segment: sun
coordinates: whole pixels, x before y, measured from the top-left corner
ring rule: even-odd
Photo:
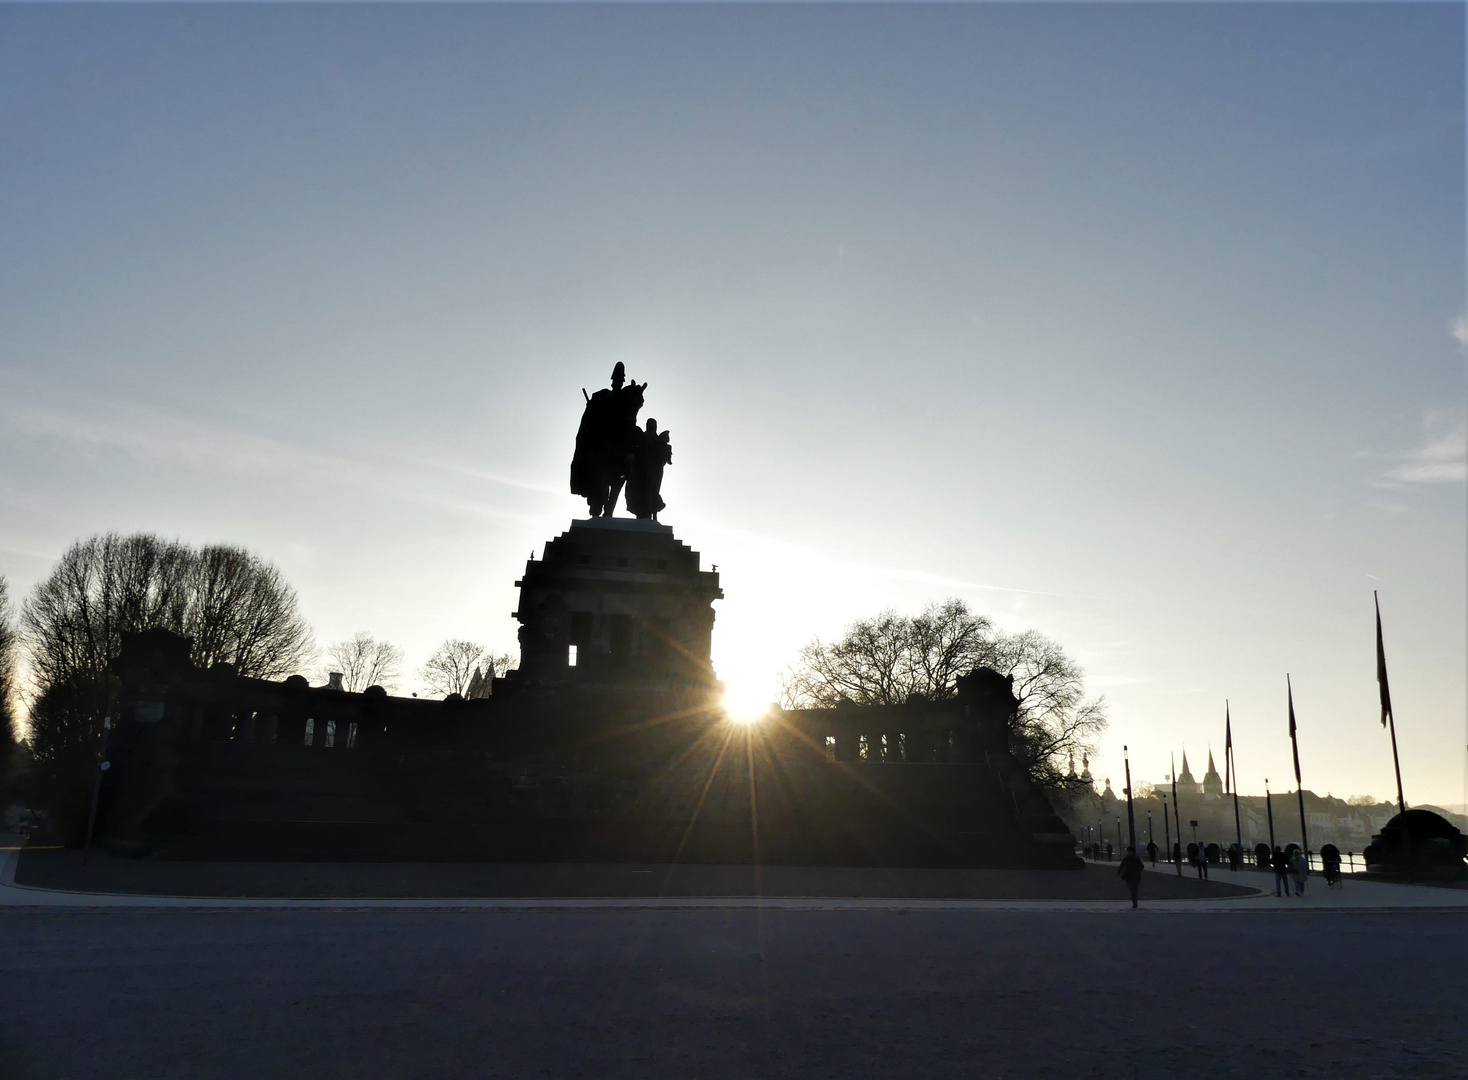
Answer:
[[[767,690],[756,685],[735,682],[726,684],[723,696],[723,708],[729,720],[737,724],[748,725],[757,723],[767,715],[772,704]]]

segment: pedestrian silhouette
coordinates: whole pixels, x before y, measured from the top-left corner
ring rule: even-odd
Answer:
[[[1296,848],[1289,860],[1289,869],[1294,882],[1296,895],[1305,896],[1306,883],[1308,876],[1308,863],[1305,855],[1300,849]]]
[[[1320,850],[1323,873],[1328,888],[1342,889],[1343,885],[1340,873],[1341,857],[1339,850],[1334,844],[1326,843]]]
[[[1139,888],[1143,873],[1144,867],[1133,846],[1128,846],[1125,855],[1121,861],[1116,872],[1129,888],[1133,908],[1138,908]]]
[[[1289,862],[1288,858],[1280,847],[1276,846],[1271,857],[1271,867],[1274,872],[1275,878],[1276,896],[1287,896],[1291,894],[1289,879]]]
[[[1205,849],[1194,843],[1190,843],[1188,847],[1189,859],[1196,871],[1199,880],[1207,880],[1207,855]]]

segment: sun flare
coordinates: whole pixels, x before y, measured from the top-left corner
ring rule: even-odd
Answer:
[[[767,693],[759,687],[742,686],[736,684],[726,686],[723,697],[723,708],[728,719],[735,723],[748,725],[759,722],[768,712],[772,704]]]

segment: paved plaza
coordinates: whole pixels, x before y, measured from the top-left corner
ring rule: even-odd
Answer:
[[[1286,902],[1269,895],[1157,903],[1134,912],[1123,902],[845,898],[483,898],[455,901],[206,900],[63,894],[0,884],[0,1077],[11,1078],[504,1077],[1351,1077],[1454,1078],[1468,1076],[1464,1004],[1468,999],[1468,899],[1463,891],[1349,881],[1345,892]]]

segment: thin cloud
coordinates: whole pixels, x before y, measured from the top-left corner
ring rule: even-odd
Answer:
[[[1408,490],[1447,484],[1461,484],[1468,480],[1468,427],[1461,416],[1432,409],[1424,418],[1422,439],[1415,447],[1394,453],[1360,452],[1352,456],[1385,463],[1385,467],[1366,478],[1370,486],[1383,489]]]
[[[1445,484],[1459,484],[1468,480],[1468,431],[1460,427],[1456,430],[1427,437],[1419,446],[1402,455],[1400,463],[1380,473],[1377,481],[1383,486],[1398,486],[1409,487]]]
[[[1468,347],[1468,314],[1458,316],[1452,321],[1450,331],[1453,337],[1463,346]]]
[[[911,582],[961,590],[998,592],[1019,595],[1112,602],[1137,603],[1142,601],[1119,597],[1048,591],[980,583],[911,569],[888,567],[831,557],[814,549],[731,525],[709,515],[684,512],[684,518],[700,525],[764,548],[785,551],[789,557],[866,577]]]
[[[246,476],[273,476],[325,485],[351,487],[473,517],[525,521],[537,520],[536,516],[466,493],[458,481],[465,475],[518,489],[543,490],[540,486],[405,456],[385,456],[376,451],[323,449],[280,438],[242,431],[224,422],[195,420],[154,406],[59,391],[0,370],[0,425],[27,438],[54,440],[78,452],[119,451],[144,459],[181,464],[200,471]]]

